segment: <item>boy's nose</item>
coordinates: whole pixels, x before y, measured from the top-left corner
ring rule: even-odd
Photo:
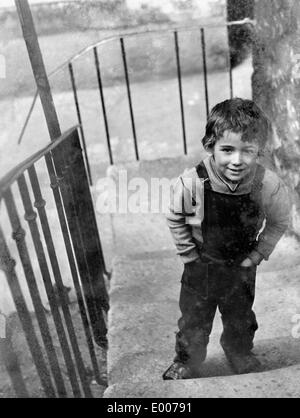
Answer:
[[[235,165],[240,165],[242,162],[242,158],[241,153],[237,152],[232,155],[231,163]]]

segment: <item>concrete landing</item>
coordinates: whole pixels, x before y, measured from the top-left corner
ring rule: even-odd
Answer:
[[[208,350],[208,357],[202,368],[205,385],[200,378],[193,381],[163,382],[161,376],[172,360],[174,353],[174,340],[179,314],[178,302],[182,269],[181,261],[176,258],[174,251],[165,251],[118,257],[114,260],[113,273],[110,291],[111,307],[109,314],[109,342],[108,365],[109,386],[104,397],[176,397],[247,396],[251,397],[262,396],[300,396],[300,391],[297,387],[297,382],[300,376],[300,359],[299,340],[293,337],[293,319],[295,314],[300,313],[299,266],[269,272],[266,264],[259,269],[257,283],[255,310],[259,324],[259,329],[256,334],[254,351],[262,363],[264,372],[255,374],[240,376],[233,376],[218,342],[222,327],[219,312],[216,316]],[[285,259],[283,249],[296,245],[291,238],[285,238],[269,263],[269,268],[280,259]],[[299,263],[298,256],[290,254],[290,264]]]
[[[105,393],[105,397],[109,398],[114,397],[126,398],[130,397],[135,398],[231,398],[298,398],[300,393],[298,382],[300,377],[300,366],[294,366],[274,371],[255,374],[197,379],[181,381],[176,381],[148,383],[143,381],[139,382],[122,383],[118,385],[113,385],[108,388]]]
[[[268,262],[263,262],[258,270],[256,291],[255,310],[259,326],[255,340],[255,353],[262,363],[262,372],[248,375],[234,376],[218,343],[222,328],[220,316],[217,311],[208,349],[208,356],[201,369],[203,378],[199,379],[171,382],[163,381],[161,376],[174,357],[175,334],[177,330],[177,321],[180,315],[178,303],[183,266],[178,257],[163,215],[159,214],[129,214],[98,215],[99,227],[106,254],[114,256],[111,266],[110,299],[111,307],[108,318],[109,324],[108,379],[109,385],[103,397],[152,397],[156,398],[175,397],[300,397],[300,389],[298,383],[300,375],[300,324],[300,285],[299,279],[300,263],[300,247],[293,237],[283,237]],[[185,157],[177,160],[163,160],[136,164],[128,168],[128,178],[143,177],[148,181],[153,177],[176,177],[185,167],[194,165],[194,160]]]

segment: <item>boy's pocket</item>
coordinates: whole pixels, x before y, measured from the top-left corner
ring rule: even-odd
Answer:
[[[190,263],[185,264],[182,278],[181,282],[190,292],[196,293],[200,296],[204,298],[208,298],[208,264],[203,262],[200,259]]]
[[[247,271],[256,270],[257,266],[256,265],[252,265],[247,267],[243,266],[239,265],[241,266],[236,267],[242,270],[243,272],[243,270]]]
[[[255,289],[256,275],[257,266],[245,267],[239,266],[240,274],[240,278],[242,282],[246,289],[246,292],[252,297],[254,297],[255,293]]]

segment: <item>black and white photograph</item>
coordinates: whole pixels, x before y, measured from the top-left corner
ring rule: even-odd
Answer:
[[[99,413],[106,415],[190,415],[199,410],[201,398],[300,398],[300,2],[296,0],[0,0],[0,398],[100,398]]]

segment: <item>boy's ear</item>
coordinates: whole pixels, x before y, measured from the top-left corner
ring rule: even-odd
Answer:
[[[209,146],[205,146],[204,148],[206,152],[210,155],[211,155],[213,154],[214,146],[208,145]]]

